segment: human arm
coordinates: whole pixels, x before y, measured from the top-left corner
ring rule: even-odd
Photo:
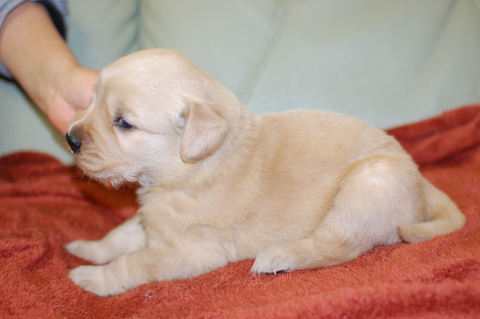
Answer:
[[[78,109],[83,109],[87,107],[93,93],[93,87],[99,72],[82,67],[52,22],[47,10],[42,4],[31,2],[26,2],[21,4],[9,13],[0,30],[0,59],[26,93],[47,116],[52,123],[61,133],[65,133],[68,123]]]

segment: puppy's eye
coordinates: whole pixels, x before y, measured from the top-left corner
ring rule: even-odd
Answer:
[[[124,129],[132,129],[133,127],[133,125],[129,124],[129,123],[121,118],[117,119],[119,120],[114,121],[114,125],[120,127]]]

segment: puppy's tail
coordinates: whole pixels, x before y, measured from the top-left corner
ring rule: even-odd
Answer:
[[[399,226],[398,228],[398,232],[401,239],[407,242],[417,242],[431,239],[437,235],[444,235],[460,229],[465,225],[466,219],[464,215],[450,198],[441,191],[436,188],[427,180],[423,177],[423,183],[426,201],[427,201],[428,219],[427,221],[422,223]]]

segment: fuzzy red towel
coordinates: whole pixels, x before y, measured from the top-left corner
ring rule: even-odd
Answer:
[[[249,272],[253,261],[246,260],[230,264],[222,269],[191,279],[144,285],[117,297],[101,298],[74,285],[68,278],[68,269],[87,263],[67,253],[63,248],[64,244],[78,238],[96,239],[135,213],[136,205],[132,191],[111,191],[87,179],[77,179],[76,168],[63,165],[51,157],[35,153],[18,153],[0,158],[0,318],[173,318],[177,317],[212,318],[479,318],[480,311],[480,106],[470,106],[445,113],[435,118],[390,130],[419,163],[423,174],[438,187],[450,195],[468,217],[468,223],[464,229],[446,236],[438,236],[431,241],[413,244],[401,244],[379,247],[349,263],[314,270],[296,271],[275,276],[254,276]]]

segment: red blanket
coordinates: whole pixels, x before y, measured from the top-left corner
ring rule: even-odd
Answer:
[[[63,165],[51,157],[35,153],[18,153],[0,158],[0,317],[25,318],[171,318],[178,317],[211,318],[480,318],[480,106],[470,106],[445,113],[435,118],[390,130],[419,163],[422,172],[432,183],[449,194],[467,216],[468,222],[464,229],[446,236],[438,236],[431,241],[413,244],[402,243],[377,248],[349,263],[319,269],[299,271],[272,276],[254,276],[250,272],[253,260],[246,260],[230,264],[222,269],[195,278],[140,286],[120,296],[101,298],[74,285],[68,278],[68,269],[88,263],[67,253],[62,245],[78,238],[98,239],[135,212],[136,206],[133,193],[127,190],[115,191],[107,189],[86,178],[79,179],[75,168]]]

